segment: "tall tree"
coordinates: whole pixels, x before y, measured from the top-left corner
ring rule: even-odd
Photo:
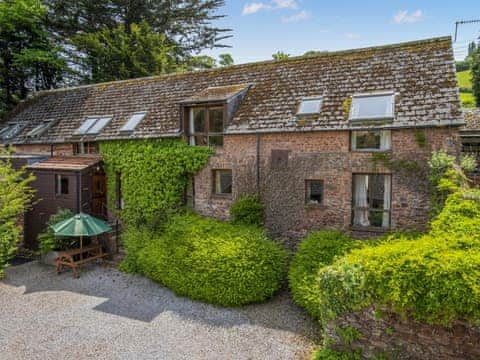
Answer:
[[[35,179],[32,174],[28,175],[22,170],[18,171],[14,170],[11,164],[8,160],[0,159],[0,278],[3,278],[3,272],[9,260],[15,252],[22,230],[18,222],[20,216],[22,216],[29,207],[33,199],[34,191],[28,184]],[[4,152],[0,150],[0,156]]]
[[[155,33],[146,22],[142,21],[139,25],[132,23],[127,32],[123,24],[111,29],[107,28],[91,33],[84,33],[74,36],[72,42],[82,54],[87,55],[79,58],[77,62],[82,66],[90,81],[94,83],[98,82],[119,80],[173,72],[177,69],[174,53],[174,46],[168,45],[164,35]]]
[[[472,88],[473,92],[476,102],[476,106],[480,108],[480,50],[478,47],[477,49],[472,55],[472,63],[471,67],[472,77]]]
[[[234,65],[234,60],[231,54],[226,53],[224,54],[220,54],[219,57],[219,62],[220,66],[224,67],[228,67]]]
[[[48,6],[52,28],[63,37],[70,37],[77,34],[95,32],[104,27],[113,28],[119,25],[123,25],[126,32],[130,31],[132,24],[138,24],[143,21],[147,22],[155,33],[164,35],[169,44],[174,45],[178,56],[187,57],[206,48],[223,47],[221,41],[229,37],[230,29],[220,28],[212,24],[225,16],[216,12],[226,4],[224,0],[132,0],[43,0]]]
[[[9,0],[0,2],[0,90],[0,112],[9,110],[20,100],[25,98],[30,90],[39,90],[52,88],[61,80],[66,68],[66,62],[60,55],[60,49],[54,45],[45,26],[46,8],[41,5],[38,0]]]

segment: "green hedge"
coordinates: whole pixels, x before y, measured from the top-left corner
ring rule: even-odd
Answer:
[[[237,224],[250,225],[261,226],[263,223],[264,210],[264,206],[261,202],[259,197],[256,193],[252,195],[246,195],[242,197],[238,200],[233,203],[230,210],[231,219],[232,223]]]
[[[270,297],[279,289],[285,276],[286,262],[286,253],[280,245],[268,239],[263,230],[252,226],[233,225],[228,223],[189,214],[172,216],[162,235],[153,235],[144,248],[139,251],[136,264],[144,275],[170,288],[179,295],[223,306],[234,306],[263,301]],[[140,237],[146,239],[145,232]]]
[[[341,232],[333,230],[321,230],[310,234],[301,242],[297,251],[291,263],[288,276],[289,278],[289,283],[294,301],[299,305],[303,307],[315,318],[319,318],[320,300],[320,289],[317,281],[318,271],[323,267],[332,263],[336,257],[344,254],[356,246],[358,242],[353,240],[345,234]]]
[[[480,321],[480,230],[480,192],[471,190],[463,193],[455,193],[448,198],[444,208],[432,225],[431,232],[415,240],[406,237],[390,242],[355,250],[330,266],[322,268],[319,273],[318,283],[320,288],[319,311],[321,320],[332,319],[342,313],[352,311],[372,305],[384,307],[406,316],[412,316],[421,321],[446,325],[455,319],[464,319],[474,322]]]

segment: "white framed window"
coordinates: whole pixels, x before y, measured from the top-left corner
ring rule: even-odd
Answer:
[[[366,130],[364,131],[352,131],[351,136],[351,149],[354,151],[386,151],[391,149],[391,130]]]
[[[74,131],[74,135],[94,135],[100,133],[103,129],[112,119],[112,117],[88,117],[81,125],[81,126]]]
[[[306,115],[319,114],[321,109],[323,98],[321,97],[314,97],[310,98],[306,98],[302,99],[298,107],[297,114],[295,115],[299,116]]]
[[[228,169],[217,169],[213,171],[213,193],[216,195],[232,195],[232,170]]]
[[[387,174],[353,174],[353,225],[363,227],[375,227],[388,228],[390,225],[391,209],[391,175]]]
[[[135,129],[138,125],[145,117],[147,113],[146,111],[142,112],[138,112],[133,114],[125,124],[121,127],[120,132],[131,132],[135,130]]]
[[[354,121],[357,120],[393,119],[394,115],[394,93],[369,94],[357,94],[352,97],[352,102],[350,112],[350,120]]]

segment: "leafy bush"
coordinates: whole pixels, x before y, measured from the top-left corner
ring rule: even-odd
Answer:
[[[343,255],[354,247],[358,247],[359,242],[353,240],[343,233],[335,230],[321,230],[310,234],[301,242],[298,249],[291,263],[289,271],[289,282],[293,298],[296,303],[304,308],[315,318],[319,318],[320,298],[320,289],[317,280],[318,272],[320,268],[331,264],[337,256]]]
[[[29,208],[33,199],[34,191],[29,185],[34,179],[33,175],[27,175],[24,170],[18,171],[14,169],[9,161],[0,158],[0,278],[3,277],[5,268],[17,249],[17,243],[21,235],[22,230],[19,224],[18,220]],[[0,149],[0,155],[4,155],[4,151]]]
[[[126,252],[126,256],[120,265],[120,270],[129,273],[140,273],[141,271],[138,260],[138,255],[141,250],[146,248],[148,244],[154,240],[155,236],[151,229],[144,227],[137,228],[137,227],[130,226],[123,231],[121,236],[123,245]]]
[[[252,195],[246,195],[242,197],[238,200],[233,203],[230,210],[231,218],[232,223],[237,224],[250,225],[261,226],[263,223],[263,217],[264,207],[260,200],[259,196],[256,194]]]
[[[72,211],[68,209],[59,209],[56,213],[50,216],[47,226],[44,232],[38,235],[39,247],[41,253],[44,254],[48,253],[50,251],[61,251],[66,250],[73,247],[76,242],[76,239],[71,237],[63,237],[55,236],[51,226],[58,223],[62,221],[70,218],[74,215]]]
[[[117,214],[127,226],[152,226],[164,223],[172,210],[178,208],[182,201],[182,196],[189,177],[204,166],[213,152],[212,148],[197,146],[191,146],[179,139],[161,139],[159,140],[133,140],[100,142],[100,152],[104,160],[107,176],[108,202],[111,211]],[[121,210],[116,209],[114,205],[118,203],[116,196],[118,174],[120,175],[122,195],[125,207]]]
[[[338,351],[334,350],[329,347],[323,347],[314,351],[312,355],[311,360],[362,360],[362,354],[360,350],[354,351]]]
[[[252,226],[236,225],[202,217],[190,214],[172,216],[161,236],[152,234],[144,249],[138,252],[136,264],[144,275],[170,288],[177,294],[217,305],[234,306],[263,301],[273,295],[280,287],[284,278],[286,266],[286,253],[280,245],[268,239],[263,230]],[[142,239],[148,238],[142,235]]]
[[[466,319],[474,322],[480,320],[480,240],[478,229],[480,225],[480,203],[475,198],[480,198],[480,193],[477,189],[450,195],[443,210],[432,224],[431,232],[415,240],[407,238],[355,250],[333,264],[320,270],[319,275],[320,300],[319,313],[322,320],[331,319],[342,313],[360,309],[373,304],[431,323],[449,324],[453,319]]]

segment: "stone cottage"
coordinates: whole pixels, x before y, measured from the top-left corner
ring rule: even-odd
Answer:
[[[49,207],[35,218],[43,223],[56,201],[74,194],[84,194],[74,204],[75,209],[91,210],[92,187],[99,190],[95,206],[99,212],[103,206],[101,160],[98,156],[98,142],[113,140],[182,137],[192,146],[212,146],[216,152],[206,167],[194,176],[187,191],[197,212],[209,216],[228,219],[230,204],[243,194],[258,192],[266,206],[265,221],[270,231],[279,236],[295,237],[311,229],[329,227],[365,232],[381,232],[391,229],[423,228],[428,221],[429,193],[425,173],[426,162],[432,151],[443,149],[456,154],[460,149],[459,129],[465,123],[459,101],[451,39],[444,37],[398,44],[337,52],[328,52],[314,56],[262,62],[209,70],[76,87],[43,92],[19,105],[0,126],[0,141],[11,146],[17,156],[36,159],[29,168],[54,174],[43,178],[41,187],[50,187]],[[81,182],[76,173],[90,169],[89,177],[98,179]],[[95,160],[78,161],[79,156]],[[82,185],[69,189],[76,182]]]

